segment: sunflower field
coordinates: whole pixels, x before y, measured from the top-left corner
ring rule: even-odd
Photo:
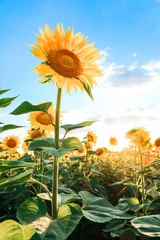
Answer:
[[[37,42],[30,45],[32,54],[37,57],[40,61],[34,70],[40,78],[39,82],[43,84],[50,82],[57,91],[57,103],[43,102],[35,105],[28,101],[23,102],[9,114],[16,116],[27,114],[30,127],[20,146],[20,136],[8,135],[0,144],[0,240],[68,240],[109,239],[121,240],[136,239],[141,240],[160,239],[160,138],[151,139],[149,131],[143,127],[137,127],[130,129],[126,132],[126,138],[129,142],[129,146],[121,150],[117,151],[118,140],[115,136],[111,136],[109,141],[110,149],[105,146],[96,148],[98,136],[91,130],[86,132],[82,141],[76,137],[68,137],[68,133],[74,130],[91,126],[96,122],[90,121],[79,122],[75,124],[63,122],[63,110],[60,105],[63,100],[63,91],[80,90],[93,99],[92,90],[97,83],[95,80],[103,76],[95,61],[100,58],[99,51],[94,47],[94,43],[87,44],[87,37],[80,33],[76,33],[69,27],[65,30],[62,24],[58,24],[53,32],[47,24],[36,36]],[[0,108],[7,108],[17,97],[0,98]],[[23,126],[1,123],[0,132],[22,128]],[[0,95],[10,91],[12,89],[0,89]],[[64,134],[61,139],[60,135],[60,128]],[[24,152],[18,152],[19,146]]]

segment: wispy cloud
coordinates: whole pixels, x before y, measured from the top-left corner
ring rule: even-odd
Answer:
[[[133,57],[137,56],[137,53],[136,52],[132,54]]]

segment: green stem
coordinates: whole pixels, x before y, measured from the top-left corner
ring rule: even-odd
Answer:
[[[25,182],[27,182],[39,184],[42,188],[46,189],[45,190],[48,194],[51,200],[52,198],[52,197],[47,187],[42,183],[38,181],[33,178],[30,179]]]
[[[52,218],[55,219],[57,218],[58,210],[58,166],[59,168],[58,161],[58,157],[54,157],[53,171],[52,176]],[[59,134],[60,116],[60,109],[62,94],[62,89],[60,88],[58,88],[57,99],[56,107],[55,124],[55,148],[58,149],[59,147]]]
[[[43,168],[43,150],[41,150],[40,155],[40,177],[39,181],[42,182]],[[41,187],[40,185],[39,191],[41,194]]]
[[[145,195],[144,180],[144,173],[143,158],[141,148],[139,147],[140,160],[141,172],[141,182],[142,196],[142,205],[145,199]],[[143,206],[143,213],[145,213],[145,210]]]

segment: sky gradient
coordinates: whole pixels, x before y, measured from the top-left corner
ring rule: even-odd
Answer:
[[[160,1],[158,0],[136,0],[132,1],[128,0],[73,0],[67,1],[55,0],[35,0],[31,1],[21,0],[0,0],[0,77],[0,84],[2,89],[12,88],[12,90],[3,96],[8,97],[19,95],[9,108],[1,109],[1,122],[18,124],[29,126],[27,119],[27,115],[13,116],[8,114],[24,101],[29,101],[34,104],[38,104],[40,102],[51,101],[55,104],[56,96],[56,87],[51,84],[47,84],[43,85],[39,83],[37,74],[32,72],[34,68],[40,61],[30,53],[30,48],[27,44],[36,43],[36,33],[39,33],[39,27],[43,29],[46,22],[52,30],[58,23],[62,23],[66,29],[69,26],[73,27],[75,32],[81,32],[88,37],[88,43],[92,42],[96,42],[96,48],[100,49],[101,59],[97,62],[105,76],[97,79],[98,86],[93,89],[94,101],[92,102],[87,95],[80,92],[76,93],[72,91],[70,96],[63,90],[62,110],[64,118],[62,123],[77,123],[83,121],[92,119],[97,121],[94,125],[86,129],[74,131],[71,135],[77,135],[82,139],[88,130],[94,131],[99,137],[97,147],[102,146],[108,146],[110,136],[115,136],[119,139],[120,148],[125,146],[126,141],[124,137],[126,132],[134,127],[143,126],[150,132],[153,139],[160,136],[159,124],[160,120],[160,99],[159,95],[160,83]],[[24,137],[28,128],[19,129],[1,134],[1,139],[8,134],[19,134]]]

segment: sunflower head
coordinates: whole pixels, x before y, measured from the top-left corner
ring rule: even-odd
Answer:
[[[13,136],[6,137],[3,142],[3,148],[6,148],[8,153],[15,153],[17,150],[19,146],[19,141],[20,143],[19,137],[15,136],[11,135]]]
[[[84,35],[80,33],[74,34],[73,30],[69,28],[65,31],[62,24],[58,24],[55,28],[53,32],[46,24],[43,32],[40,28],[40,35],[37,35],[38,44],[32,44],[31,52],[37,57],[43,60],[35,69],[36,73],[37,71],[42,79],[39,81],[42,83],[51,82],[56,85],[60,88],[65,88],[69,93],[72,87],[76,92],[79,87],[83,91],[85,88],[85,86],[92,86],[96,84],[95,77],[102,76],[98,67],[95,62],[99,57],[98,55],[99,51],[93,47],[94,43],[90,44],[86,44],[87,39]]]
[[[144,146],[147,142],[148,144],[150,140],[150,133],[143,127],[139,128],[137,128],[131,129],[131,130],[127,132],[126,137],[130,139],[130,142],[134,144],[135,146],[139,147],[141,147],[139,146],[144,147]]]
[[[55,118],[55,111],[53,103],[49,108],[48,110],[48,114],[44,112],[37,111],[33,112],[30,113],[29,116],[28,120],[31,124],[33,128],[38,129],[38,127],[41,131],[44,130],[48,131],[52,131],[54,130],[54,126],[52,125],[51,120],[54,124]]]
[[[160,147],[160,137],[156,139],[154,143],[156,147]]]
[[[110,137],[110,138],[109,142],[111,146],[115,146],[118,145],[118,139],[117,141],[116,137]]]
[[[97,138],[96,134],[90,131],[89,131],[86,136],[87,137],[85,137],[87,141],[95,144],[97,143]]]

